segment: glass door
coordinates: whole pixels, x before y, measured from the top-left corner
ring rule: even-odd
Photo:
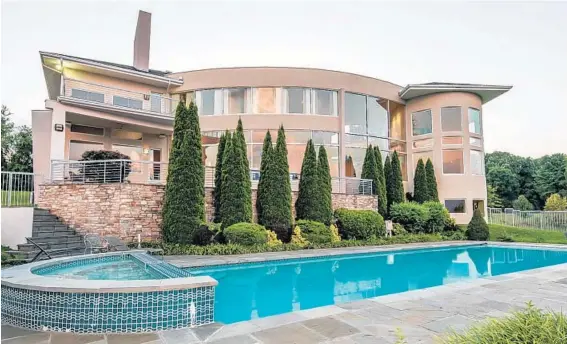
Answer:
[[[485,216],[485,211],[484,200],[473,200],[473,210],[480,209],[480,211],[483,217]]]
[[[153,112],[162,113],[162,99],[161,94],[152,92],[150,96],[151,106],[151,111]]]

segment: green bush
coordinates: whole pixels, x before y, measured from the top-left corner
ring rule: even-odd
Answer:
[[[429,189],[427,178],[426,174],[425,165],[422,159],[419,159],[415,170],[414,177],[414,185],[413,200],[418,203],[422,203],[426,202],[430,200]]]
[[[380,214],[375,211],[369,210],[353,210],[341,208],[335,211],[335,216],[337,219],[337,226],[343,239],[350,239],[367,240],[383,236],[385,235],[385,225],[384,220]]]
[[[392,235],[397,236],[401,235],[405,235],[408,233],[404,227],[404,226],[398,223],[393,223],[392,234]]]
[[[122,160],[126,160],[127,161],[122,161],[99,163],[87,163],[81,167],[78,175],[73,175],[72,178],[77,178],[86,183],[92,182],[95,183],[102,183],[103,181],[107,183],[122,183],[126,181],[128,176],[131,171],[131,164],[129,156],[116,151],[96,150],[91,151],[85,151],[82,155],[80,161]]]
[[[262,226],[257,224],[249,223],[245,223],[243,222],[234,224],[224,229],[223,234],[226,242],[228,243],[245,245],[246,246],[255,245],[266,244],[268,239],[267,230]]]
[[[528,308],[513,312],[511,316],[495,319],[488,319],[462,333],[451,332],[446,338],[441,341],[445,344],[507,344],[511,343],[522,344],[542,343],[549,344],[563,344],[567,342],[567,316],[560,312],[544,311],[535,307],[530,303],[528,303]]]
[[[431,160],[428,157],[425,167],[427,182],[429,190],[429,196],[431,201],[439,202],[438,191],[437,183],[435,174],[435,170]]]
[[[300,227],[302,235],[307,240],[311,243],[329,243],[333,241],[333,235],[330,228],[323,223],[314,221],[306,220],[298,220],[296,225]]]
[[[214,243],[222,242],[223,238],[222,237],[222,232],[220,228],[220,224],[212,223],[203,223],[193,234],[192,242],[196,245],[208,245]]]
[[[425,230],[428,233],[432,233],[439,232],[443,231],[450,222],[451,217],[448,211],[443,204],[433,201],[429,201],[431,202],[426,202],[422,205],[428,210],[428,218],[426,223]]]
[[[428,209],[424,206],[414,202],[406,202],[404,203],[396,203],[391,205],[390,212],[390,216],[391,220],[402,225],[409,233],[415,233],[424,232],[426,228],[429,217]]]
[[[469,240],[473,240],[484,241],[489,239],[489,230],[488,226],[481,213],[479,209],[476,209],[474,212],[472,217],[467,227],[466,235]]]
[[[321,217],[319,212],[321,208],[320,203],[321,203],[318,176],[318,164],[315,149],[311,138],[307,143],[303,159],[299,184],[298,196],[295,203],[296,217],[298,219],[310,220],[317,221]]]
[[[333,216],[332,201],[332,179],[330,174],[330,170],[327,152],[324,146],[320,146],[319,149],[317,169],[318,177],[320,202],[319,203],[319,221],[329,225],[331,222]]]

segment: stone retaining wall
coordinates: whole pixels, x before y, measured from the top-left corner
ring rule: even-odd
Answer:
[[[165,186],[161,185],[141,184],[120,184],[46,184],[40,185],[38,207],[46,209],[83,234],[94,233],[117,236],[126,241],[135,241],[138,234],[145,240],[157,240],[161,238],[161,212]],[[361,195],[332,194],[333,208],[368,209],[376,209],[378,204],[375,196]],[[206,188],[205,207],[207,219],[212,219],[213,211],[213,188]],[[297,192],[292,192],[292,198],[293,204],[297,197]],[[256,199],[256,190],[252,190],[252,197],[254,203]],[[254,218],[256,216],[254,206]]]

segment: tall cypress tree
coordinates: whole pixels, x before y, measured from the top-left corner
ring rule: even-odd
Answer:
[[[374,147],[376,164],[376,168],[378,179],[378,186],[376,191],[378,203],[378,212],[385,218],[387,215],[387,199],[386,184],[383,164],[380,150],[378,145]]]
[[[364,179],[368,179],[372,180],[371,193],[375,195],[378,188],[378,177],[376,169],[377,167],[376,163],[374,150],[372,146],[373,145],[369,145],[366,150],[365,158],[362,169],[361,178]]]
[[[251,182],[249,163],[247,155],[247,146],[245,138],[244,133],[242,122],[240,118],[239,118],[236,130],[235,135],[238,139],[238,144],[241,150],[241,161],[243,165],[244,171],[246,175],[245,182],[251,191]],[[246,202],[250,204],[250,211],[252,211],[251,198],[251,192],[252,191],[246,193],[245,197],[247,198]]]
[[[224,149],[228,132],[222,134],[219,140],[219,144],[217,150],[216,164],[215,171],[215,175],[214,202],[214,222],[221,222],[220,209],[221,200],[222,180],[222,164]]]
[[[391,162],[390,156],[388,155],[385,160],[384,167],[384,173],[386,186],[387,202],[387,208],[388,214],[390,213],[390,209],[392,202],[393,179],[392,175]]]
[[[428,158],[425,168],[426,175],[429,192],[429,199],[432,201],[439,202],[438,191],[437,183],[435,173],[434,167],[430,159]]]
[[[399,203],[404,202],[405,196],[403,187],[403,183],[401,167],[397,152],[395,150],[392,155],[391,163],[392,183],[392,203]]]
[[[302,164],[299,186],[298,198],[295,203],[296,217],[297,219],[318,221],[318,215],[317,215],[319,207],[317,203],[319,199],[317,164],[316,154],[312,140],[310,139],[307,144]]]
[[[163,237],[166,242],[181,243],[191,243],[193,233],[205,219],[204,200],[204,167],[202,161],[201,137],[198,116],[198,111],[196,106],[192,101],[187,109],[184,103],[179,104],[176,110],[173,142],[164,200],[163,213]]]
[[[270,180],[268,177],[268,167],[272,164],[271,160],[273,152],[271,134],[269,130],[266,133],[264,140],[261,158],[260,173],[260,178],[258,184],[256,202],[256,206],[258,219],[258,223],[264,225],[262,206],[269,198],[270,188],[269,184]]]
[[[427,179],[426,175],[425,166],[422,159],[419,159],[418,163],[415,170],[414,179],[414,186],[413,199],[415,202],[422,203],[426,202],[430,200],[429,192],[429,188],[427,183]]]
[[[288,241],[292,223],[292,209],[291,186],[289,171],[288,156],[285,132],[283,126],[280,126],[277,137],[276,146],[272,154],[270,163],[267,167],[268,189],[269,194],[264,195],[264,202],[262,206],[264,225],[278,234],[278,238],[284,241]]]
[[[329,163],[327,154],[326,150],[323,145],[319,147],[318,162],[318,178],[320,194],[320,208],[319,212],[320,216],[320,221],[329,226],[332,219],[333,212],[332,205],[332,187]]]

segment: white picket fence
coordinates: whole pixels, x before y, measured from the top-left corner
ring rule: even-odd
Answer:
[[[488,208],[488,223],[502,225],[524,228],[552,230],[567,232],[567,211],[521,211],[509,208],[504,209]]]
[[[34,184],[38,183],[42,181],[42,176],[34,173],[18,172],[9,172],[1,171],[1,207],[32,207],[37,196]]]

